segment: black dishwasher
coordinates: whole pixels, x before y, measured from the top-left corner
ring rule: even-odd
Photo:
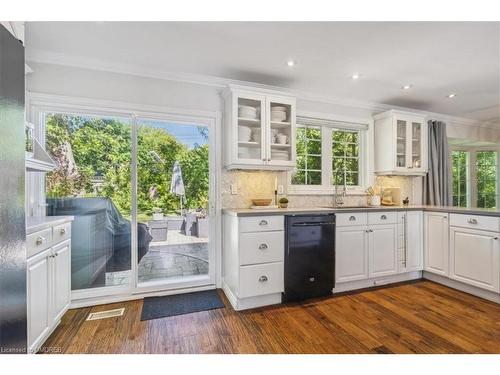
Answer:
[[[283,295],[283,301],[296,301],[316,297],[331,295],[334,286],[335,274],[335,214],[316,214],[314,215],[288,215],[285,219],[285,236],[286,240],[285,251],[285,291]]]

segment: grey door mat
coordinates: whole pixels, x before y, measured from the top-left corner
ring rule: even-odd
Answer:
[[[215,289],[205,291],[181,294],[157,297],[148,297],[144,298],[141,316],[141,321],[154,319],[203,311],[214,309],[223,308],[224,304]]]

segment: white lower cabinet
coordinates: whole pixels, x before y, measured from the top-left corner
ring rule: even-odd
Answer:
[[[338,227],[336,231],[336,256],[335,260],[336,264],[335,270],[336,274],[336,282],[345,282],[358,280],[362,280],[368,278],[368,238],[366,226],[348,226],[346,227]]]
[[[390,224],[386,225],[372,225],[368,231],[368,247],[369,271],[368,275],[370,278],[391,275],[398,273],[397,258],[397,230],[395,224]]]
[[[490,291],[500,293],[500,288],[499,280],[500,274],[500,265],[499,242],[498,233],[472,229],[456,227],[450,227],[450,267],[449,278]]]
[[[284,215],[269,216],[264,215],[241,217],[224,214],[223,219],[223,288],[227,297],[235,310],[240,310],[279,303],[281,302],[281,295],[284,290],[284,260],[285,246]]]
[[[398,222],[398,264],[400,273],[416,271],[421,271],[423,268],[423,211],[404,211],[399,213]]]
[[[444,276],[449,276],[449,256],[448,258],[449,250],[448,251],[449,243],[449,235],[448,214],[441,212],[424,212],[424,270],[430,272]]]
[[[336,215],[337,220],[336,237],[336,269],[335,279],[337,283],[343,283],[396,274],[398,273],[397,238],[397,216],[393,213],[358,213],[354,215],[341,213]],[[369,225],[365,223],[376,223]],[[387,222],[387,224],[378,224]]]
[[[51,324],[49,321],[49,311],[50,307],[49,292],[50,287],[49,264],[49,260],[52,252],[50,249],[28,261],[27,266],[27,282],[28,304],[28,341],[31,351],[33,347],[37,342],[39,338],[44,336],[48,331]]]
[[[52,317],[54,325],[56,324],[69,307],[71,295],[71,272],[70,241],[66,241],[53,247],[54,258],[52,258],[53,271],[52,274],[54,278],[53,287],[53,296],[54,300]]]
[[[67,310],[70,304],[71,282],[71,242],[66,235],[62,240],[54,236],[44,236],[50,239],[50,243],[44,243],[47,248],[39,251],[35,246],[43,241],[35,241],[31,247],[28,242],[28,254],[34,254],[27,259],[27,295],[28,301],[27,305],[28,327],[28,350],[31,354],[37,351],[59,323],[62,316]],[[47,229],[34,233],[36,238],[46,235]],[[70,228],[69,222],[67,228],[68,232]]]

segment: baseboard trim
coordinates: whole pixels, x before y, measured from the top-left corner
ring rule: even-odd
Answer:
[[[279,304],[281,304],[282,300],[282,293],[277,293],[271,294],[240,299],[241,298],[236,297],[232,291],[226,283],[222,280],[222,288],[227,298],[231,304],[234,310],[238,311],[251,309]]]
[[[343,283],[337,283],[335,287],[332,291],[333,295],[338,295],[339,293],[343,293],[361,290],[364,290],[389,286],[393,286],[396,284],[416,280],[422,279],[422,271],[415,271],[406,273],[361,280],[352,281]]]
[[[423,278],[446,286],[451,288],[456,289],[461,291],[487,300],[493,302],[500,304],[500,294],[493,292],[488,291],[477,287],[466,284],[456,280],[450,279],[448,277],[435,274],[427,271],[423,271]]]

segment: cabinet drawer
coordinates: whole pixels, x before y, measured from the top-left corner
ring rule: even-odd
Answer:
[[[251,232],[274,231],[284,231],[284,216],[277,215],[275,216],[263,216],[241,217],[239,220],[239,232]]]
[[[282,262],[264,264],[244,266],[240,267],[240,285],[238,297],[243,298],[284,292],[284,263]]]
[[[494,217],[477,215],[455,214],[450,214],[450,225],[474,229],[476,229],[499,232],[500,230],[500,218]]]
[[[284,231],[272,231],[274,232],[254,233],[241,233],[239,239],[239,253],[240,265],[246,265],[262,263],[279,262],[284,260]]]
[[[71,235],[71,223],[66,223],[54,227],[53,230],[53,244],[56,244],[68,239],[70,239]]]
[[[27,257],[30,257],[48,248],[52,245],[52,228],[48,228],[41,231],[27,235],[26,241],[27,249]]]
[[[362,212],[360,213],[346,213],[336,214],[336,226],[342,226],[363,225],[367,225],[367,214],[366,212]]]
[[[372,212],[368,213],[368,223],[369,225],[374,224],[392,224],[397,223],[397,218],[398,216],[396,212]]]

